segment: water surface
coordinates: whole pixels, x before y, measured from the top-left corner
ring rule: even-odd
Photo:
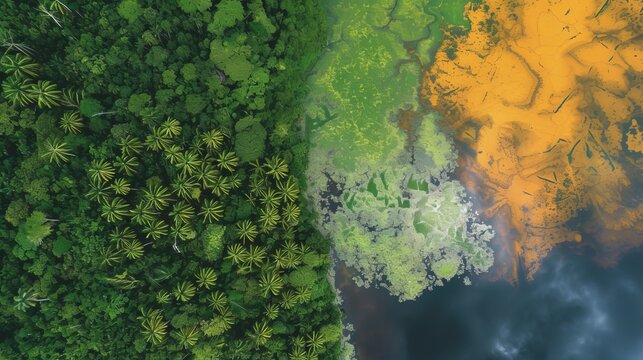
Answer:
[[[533,280],[513,286],[504,281],[492,282],[479,279],[470,287],[454,281],[435,291],[426,293],[416,301],[400,303],[383,289],[367,289],[355,287],[345,271],[338,271],[338,284],[343,294],[347,321],[355,325],[353,337],[359,359],[370,360],[444,359],[449,360],[491,359],[552,360],[580,359],[587,360],[643,360],[643,250],[629,252],[616,267],[604,268],[591,259],[591,251],[562,247],[553,251]]]

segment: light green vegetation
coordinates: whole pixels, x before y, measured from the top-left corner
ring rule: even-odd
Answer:
[[[438,116],[432,113],[423,114],[417,103],[419,79],[423,64],[427,64],[441,39],[440,27],[448,24],[467,26],[462,14],[465,1],[427,3],[419,0],[379,1],[361,0],[339,3],[335,0],[327,2],[328,17],[336,20],[330,31],[329,47],[318,63],[310,80],[311,92],[306,120],[306,134],[311,144],[308,178],[308,193],[321,216],[320,229],[333,239],[338,257],[360,272],[355,278],[360,286],[381,285],[402,300],[415,299],[424,291],[465,272],[477,273],[488,270],[494,260],[487,243],[493,235],[489,226],[477,222],[462,186],[449,178],[456,165],[457,155],[450,139],[437,125]],[[413,136],[409,137],[398,126],[398,110],[415,111]]]

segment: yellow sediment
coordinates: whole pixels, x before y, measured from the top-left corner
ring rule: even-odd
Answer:
[[[641,77],[643,71],[641,1],[601,1],[545,0],[523,1],[487,0],[488,6],[472,6],[466,11],[473,27],[467,35],[447,37],[436,57],[435,64],[423,74],[422,98],[444,115],[445,126],[452,128],[460,141],[473,150],[461,156],[460,179],[471,192],[480,196],[486,217],[496,226],[499,250],[498,275],[515,279],[520,261],[526,267],[528,277],[532,277],[543,259],[555,245],[565,241],[582,242],[586,240],[579,232],[591,232],[606,259],[614,259],[619,252],[642,243],[643,206],[629,203],[626,193],[634,191],[632,183],[641,173],[643,146],[639,126],[643,96]],[[582,209],[589,209],[590,218],[580,225],[570,223]]]

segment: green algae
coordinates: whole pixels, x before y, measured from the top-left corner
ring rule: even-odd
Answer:
[[[376,285],[385,287],[401,300],[415,299],[424,291],[458,275],[485,271],[492,265],[493,257],[487,243],[493,235],[489,226],[477,222],[462,186],[449,178],[456,166],[457,155],[451,140],[438,126],[439,115],[420,109],[417,101],[420,74],[442,39],[441,26],[469,26],[462,14],[466,1],[430,2],[415,0],[347,0],[326,1],[327,16],[333,20],[327,50],[319,60],[309,81],[310,91],[304,130],[311,146],[308,174],[308,194],[321,216],[319,225],[322,232],[333,239],[338,257],[359,272],[355,280],[362,286]],[[413,114],[414,129],[400,129],[399,110]]]

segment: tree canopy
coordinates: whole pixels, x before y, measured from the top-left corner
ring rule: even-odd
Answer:
[[[336,359],[340,350],[341,316],[327,277],[330,243],[316,231],[299,189],[306,160],[306,147],[298,134],[307,73],[326,40],[323,12],[316,1],[174,1],[126,0],[114,2],[5,0],[0,3],[0,213],[0,250],[0,357],[44,359],[63,357],[74,359],[226,359],[309,358]]]

